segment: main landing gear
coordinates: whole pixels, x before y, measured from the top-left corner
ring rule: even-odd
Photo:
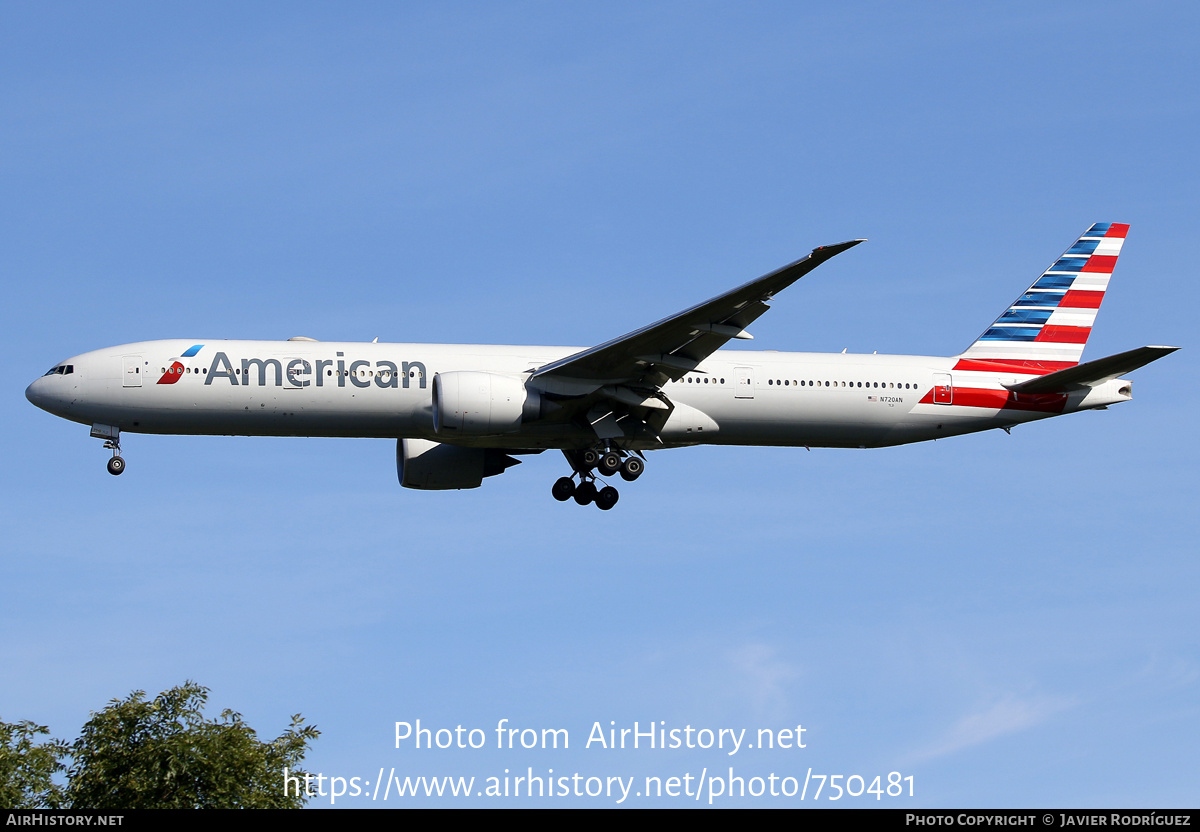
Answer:
[[[607,477],[619,473],[624,480],[631,482],[639,477],[645,470],[645,464],[640,455],[625,454],[616,450],[606,450],[587,449],[582,451],[563,451],[574,471],[574,475],[559,478],[552,488],[552,494],[557,501],[564,502],[573,498],[580,506],[593,503],[603,511],[611,510],[619,500],[619,493],[616,488],[605,484],[597,485],[597,475]],[[574,481],[575,475],[579,477],[579,484]]]
[[[552,489],[552,493],[555,499],[564,502],[572,498],[580,505],[586,505],[593,502],[599,509],[607,511],[614,507],[619,499],[618,489],[606,485],[598,489],[594,479],[585,479],[577,485],[571,477],[565,476],[557,480]]]

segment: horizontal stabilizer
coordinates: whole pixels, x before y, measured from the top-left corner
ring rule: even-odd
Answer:
[[[1146,346],[1081,364],[1013,385],[1004,385],[1010,390],[1021,393],[1060,393],[1085,387],[1097,386],[1146,365],[1179,349],[1171,346]]]

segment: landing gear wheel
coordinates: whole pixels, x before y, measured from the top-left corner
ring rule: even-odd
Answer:
[[[622,462],[621,456],[615,452],[608,452],[599,460],[598,469],[601,475],[606,477],[611,476],[620,469]]]
[[[552,490],[552,494],[557,501],[567,501],[573,496],[576,490],[573,480],[569,477],[562,477],[554,483]]]
[[[125,469],[125,462],[121,456],[114,455],[107,463],[107,469],[109,473],[115,476],[121,474]]]
[[[595,501],[598,508],[605,511],[609,510],[615,506],[619,498],[619,493],[614,487],[606,486],[598,492]]]
[[[638,478],[645,470],[645,463],[639,458],[635,456],[631,456],[625,459],[620,469],[620,475],[626,481],[632,482]]]
[[[595,484],[590,481],[585,481],[575,488],[573,498],[580,505],[586,505],[596,500],[597,496],[597,490]]]
[[[598,464],[600,458],[599,452],[593,449],[587,449],[582,452],[581,457],[583,464],[587,470],[593,468]]]

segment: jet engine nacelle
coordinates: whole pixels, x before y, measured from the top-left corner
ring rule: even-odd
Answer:
[[[439,434],[460,435],[494,435],[514,432],[520,429],[521,424],[538,418],[541,408],[540,392],[527,388],[523,377],[475,371],[456,371],[436,374],[433,380],[433,412],[435,432]]]
[[[466,489],[480,487],[483,478],[499,474],[519,461],[500,450],[492,449],[459,447],[420,439],[400,439],[397,443],[397,471],[399,482],[403,487],[426,490]]]

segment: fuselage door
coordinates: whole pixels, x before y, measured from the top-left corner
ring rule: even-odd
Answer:
[[[754,376],[753,369],[748,367],[737,367],[734,372],[735,378],[735,398],[746,399],[754,399]]]
[[[934,374],[934,394],[933,399],[934,403],[948,405],[953,403],[953,395],[952,378],[950,374]]]
[[[142,378],[143,360],[141,355],[128,355],[123,357],[122,387],[142,387]]]

